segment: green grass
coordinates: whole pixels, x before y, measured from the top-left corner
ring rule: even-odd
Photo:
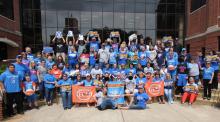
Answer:
[[[7,67],[8,66],[4,64],[0,66],[0,74],[4,72]]]

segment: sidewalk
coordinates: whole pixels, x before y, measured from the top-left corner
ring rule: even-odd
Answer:
[[[7,122],[89,122],[142,122],[146,122],[150,121],[155,122],[209,122],[219,122],[220,120],[220,109],[215,108],[210,106],[200,105],[188,106],[187,104],[183,105],[179,104],[180,103],[175,103],[172,105],[164,104],[166,105],[161,105],[157,103],[154,103],[149,105],[150,109],[137,111],[138,110],[112,110],[100,111],[96,109],[93,107],[89,108],[85,107],[73,108],[70,110],[63,111],[61,104],[54,104],[54,105],[50,107],[46,106],[41,107],[39,110],[34,110],[28,111],[22,116],[23,115],[19,115],[4,121]]]

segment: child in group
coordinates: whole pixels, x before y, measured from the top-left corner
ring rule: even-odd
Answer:
[[[173,98],[172,94],[173,90],[173,84],[174,82],[169,73],[168,72],[165,76],[164,83],[164,89],[165,95],[167,98],[169,104],[173,104]]]
[[[193,77],[190,77],[188,82],[186,86],[184,88],[184,93],[182,97],[182,100],[181,101],[183,105],[188,98],[189,100],[189,105],[191,105],[195,102],[198,95],[198,86],[199,85],[195,84],[194,79]]]
[[[155,72],[155,76],[152,81],[153,82],[163,82],[163,81],[160,77],[160,76],[159,72]],[[164,99],[164,95],[160,95],[162,96],[157,96],[158,100],[159,100],[159,104],[165,104]]]
[[[36,85],[34,81],[31,81],[31,79],[29,75],[27,75],[26,74],[25,79],[27,81],[23,82],[22,86],[23,92],[27,98],[28,104],[29,104],[29,108],[32,109],[32,104],[34,104],[34,107],[37,109],[39,109],[37,102],[37,97],[35,93],[36,91]]]

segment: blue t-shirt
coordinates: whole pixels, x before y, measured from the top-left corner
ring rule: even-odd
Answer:
[[[217,61],[211,61],[211,67],[214,68],[215,72],[217,70],[219,70],[219,62]]]
[[[89,62],[90,66],[94,66],[96,63],[95,57],[94,53],[90,53]]]
[[[145,85],[146,82],[146,78],[145,77],[141,78],[137,77],[139,78],[136,78],[136,84],[144,83]]]
[[[1,74],[0,79],[4,85],[6,92],[9,93],[20,92],[21,90],[21,84],[20,84],[23,79],[23,77],[21,76],[22,75],[16,72],[12,73],[10,71],[6,70],[5,72]]]
[[[68,61],[71,63],[76,63],[78,58],[78,53],[76,52],[69,51],[68,54]]]
[[[30,82],[25,81],[23,84],[23,85],[25,89],[25,91],[30,90],[34,90],[34,84],[36,84],[32,81],[28,81]]]
[[[126,75],[128,75],[131,71],[134,76],[136,73],[136,68],[128,68],[126,71]]]
[[[88,81],[87,80],[83,80],[84,87],[85,86],[93,86],[94,82],[92,80]]]
[[[47,82],[55,82],[56,78],[52,75],[50,74],[46,74],[44,77],[44,82],[45,80],[44,84],[45,83],[45,88],[55,88],[55,85],[50,83],[46,83]]]
[[[96,51],[98,51],[99,47],[99,42],[97,41],[93,42],[90,42],[90,50],[92,48]]]
[[[23,64],[13,63],[15,66],[15,71],[19,73],[17,74],[19,74],[23,77],[21,78],[24,79],[25,74],[29,73],[29,68]]]
[[[146,102],[148,101],[149,97],[146,93],[135,93],[134,98],[136,101],[137,102],[136,105],[143,107],[141,108],[146,108]]]
[[[28,60],[30,61],[34,60],[35,56],[32,54],[28,54],[27,57]]]
[[[46,67],[47,69],[51,69],[53,64],[55,64],[55,62],[53,61],[46,60]]]
[[[203,79],[207,79],[211,80],[212,76],[212,75],[214,72],[214,68],[210,67],[208,68],[204,68],[203,73]]]
[[[115,75],[116,77],[117,73],[118,75],[119,69],[115,68],[111,68],[110,70],[110,74]]]
[[[124,64],[128,63],[127,62],[128,55],[127,51],[123,52],[119,51],[119,58],[118,63],[119,65]]]
[[[117,62],[116,57],[117,59],[117,53],[116,52],[112,52],[110,53],[109,64],[116,64]]]
[[[61,92],[68,92],[66,91],[71,92],[71,87],[73,84],[73,82],[70,78],[66,80],[62,79],[57,82],[58,85],[61,85]],[[66,86],[67,86],[67,87],[66,88]]]
[[[163,80],[160,78],[153,78],[153,80],[151,81],[156,82],[161,82]]]
[[[130,62],[134,64],[137,64],[138,62],[138,53],[136,53],[132,51],[131,50],[128,54],[129,58],[130,58]]]

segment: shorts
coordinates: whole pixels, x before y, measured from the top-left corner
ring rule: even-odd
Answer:
[[[32,103],[36,101],[37,99],[37,98],[36,94],[34,94],[30,96],[27,96],[27,99],[28,103]]]

